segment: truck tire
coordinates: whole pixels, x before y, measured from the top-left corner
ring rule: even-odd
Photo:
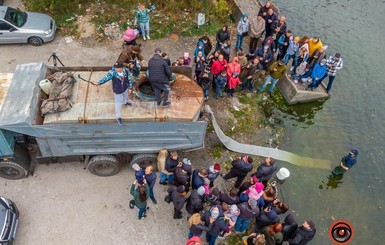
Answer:
[[[97,156],[93,156],[87,164],[87,169],[93,174],[100,176],[111,176],[117,174],[120,170],[120,164],[116,157],[111,155],[95,155]]]
[[[23,165],[13,161],[9,160],[7,161],[1,161],[0,164],[0,177],[13,180],[21,179],[27,176],[29,170],[24,167]]]
[[[148,153],[146,154],[135,154],[132,159],[131,164],[131,166],[135,163],[139,164],[140,167],[146,167],[152,164],[154,171],[157,171],[157,154],[152,154]]]

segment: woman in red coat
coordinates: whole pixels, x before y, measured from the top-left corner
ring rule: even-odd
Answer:
[[[233,96],[234,94],[235,89],[238,84],[240,84],[240,80],[239,76],[241,71],[241,67],[240,66],[238,57],[234,57],[232,60],[232,61],[227,67],[228,86],[228,96]]]

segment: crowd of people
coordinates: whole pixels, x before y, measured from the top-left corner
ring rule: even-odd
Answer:
[[[291,244],[306,244],[314,238],[316,231],[314,222],[310,220],[305,220],[302,225],[298,225],[292,213],[286,214],[289,208],[288,204],[278,198],[276,183],[273,176],[278,169],[278,165],[273,158],[267,158],[253,173],[253,158],[248,155],[242,156],[232,161],[230,171],[224,174],[220,164],[216,163],[206,168],[198,168],[194,169],[190,160],[186,158],[180,159],[177,152],[163,149],[158,154],[157,168],[160,173],[159,185],[169,185],[165,194],[164,201],[173,205],[174,210],[173,219],[182,219],[185,212],[188,222],[189,230],[186,234],[187,245],[197,245],[202,244],[201,236],[205,231],[205,240],[210,245],[214,245],[217,239],[224,239],[233,233],[242,235],[242,243],[250,245],[270,245],[283,244],[284,240]],[[148,198],[155,204],[157,203],[153,190],[157,181],[157,177],[151,165],[141,167],[135,162],[132,166],[135,172],[135,181],[132,185],[130,193],[134,197],[130,203],[131,208],[138,208],[138,219],[140,220],[146,217],[148,208],[147,202]],[[229,189],[219,187],[216,182],[220,175],[228,183]],[[236,178],[234,186],[228,179]],[[285,218],[279,217],[285,214]],[[245,179],[249,174],[250,178]],[[247,229],[253,227],[253,230]]]

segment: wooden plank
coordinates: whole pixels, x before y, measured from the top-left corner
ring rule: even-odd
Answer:
[[[192,121],[196,120],[204,100],[202,89],[191,79],[184,75],[176,74],[176,80],[171,86],[171,91],[170,95],[171,105],[167,107],[157,106],[155,102],[151,101],[145,101],[137,97],[133,94],[129,96],[129,100],[132,102],[132,106],[122,106],[121,111],[121,116],[124,121]],[[83,118],[84,104],[88,83],[77,78],[79,74],[83,79],[88,79],[90,71],[76,71],[75,77],[77,81],[74,85],[73,93],[71,99],[74,107],[64,112],[45,115],[44,124],[53,123],[60,123],[77,122],[84,119],[87,122],[109,122],[116,120],[115,111],[115,104],[114,95],[112,89],[112,80],[98,87],[90,85],[88,94],[85,118]],[[106,75],[106,71],[99,71],[93,70],[90,80],[96,83]]]

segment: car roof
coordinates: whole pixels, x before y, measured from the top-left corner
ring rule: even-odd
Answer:
[[[0,19],[4,19],[4,17],[8,7],[4,6],[0,6]]]

